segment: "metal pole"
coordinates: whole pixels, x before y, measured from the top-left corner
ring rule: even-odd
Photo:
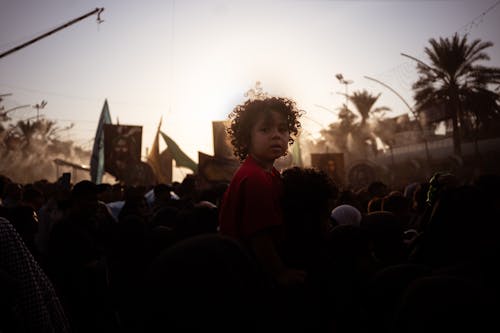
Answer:
[[[0,54],[0,58],[2,58],[12,53],[32,44],[50,35],[71,25],[91,15],[95,14],[99,14],[105,9],[103,8],[95,8],[94,10],[77,18],[62,25],[29,41]]]
[[[430,166],[430,155],[428,147],[428,143],[426,138],[425,135],[424,130],[420,122],[420,119],[418,115],[402,96],[390,86],[376,79],[366,76],[364,76],[365,78],[376,82],[382,85],[398,96],[403,102],[407,107],[415,118],[417,122],[420,131],[421,131],[426,153],[426,157],[428,165],[429,168]]]
[[[348,92],[348,84],[346,80],[343,80],[343,82],[345,86],[346,102],[346,109],[348,109],[348,99],[349,101]]]
[[[338,80],[340,84],[344,84],[345,86],[346,107],[347,111],[348,109],[348,102],[349,98],[348,91],[348,85],[354,82],[351,80],[346,80],[341,73],[337,73],[335,76]]]

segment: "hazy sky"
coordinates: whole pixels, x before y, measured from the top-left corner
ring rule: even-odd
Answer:
[[[416,79],[415,62],[400,55],[406,53],[425,61],[424,47],[428,45],[429,38],[450,37],[456,32],[495,43],[487,51],[491,58],[487,65],[500,67],[500,0],[394,1],[364,1],[288,0],[266,1],[212,0],[71,1],[67,0],[0,0],[0,54],[98,7],[104,7],[101,24],[96,23],[96,15],[91,16],[33,44],[0,59],[0,94],[13,93],[3,101],[6,108],[48,101],[47,105],[40,113],[63,128],[74,122],[74,128],[61,132],[61,139],[70,139],[90,149],[104,100],[108,99],[112,120],[123,125],[143,125],[142,154],[151,145],[159,120],[163,117],[162,130],[175,140],[192,159],[197,161],[198,151],[213,155],[211,121],[225,119],[234,106],[245,100],[244,93],[259,80],[267,93],[293,98],[307,113],[302,123],[307,135],[317,136],[318,131],[336,119],[335,115],[324,108],[334,111],[345,101],[344,88],[335,77],[336,72],[354,82],[348,86],[349,92],[366,89],[374,94],[383,93],[376,105],[389,107],[394,111],[386,116],[409,112],[403,102],[393,93],[378,83],[363,78],[368,75],[388,84],[413,105],[411,85]],[[36,109],[25,108],[10,113],[14,121],[36,116]]]

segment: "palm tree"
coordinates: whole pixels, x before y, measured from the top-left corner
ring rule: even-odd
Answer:
[[[61,130],[56,126],[56,122],[42,118],[41,119],[36,121],[37,123],[37,136],[39,140],[43,142],[47,142],[51,141],[57,137],[56,133]],[[71,124],[69,128],[71,128],[73,124]]]
[[[475,134],[474,139],[478,138],[480,132],[481,136],[486,138],[492,136],[492,134],[498,133],[500,122],[500,94],[487,90],[477,90],[475,89],[466,93],[466,97],[464,105],[464,109],[468,117],[473,120],[472,126]]]
[[[370,141],[372,149],[376,153],[377,149],[375,139],[373,134],[367,126],[367,122],[370,116],[387,111],[391,109],[385,106],[374,108],[373,107],[379,98],[381,94],[373,95],[365,89],[361,91],[355,91],[352,95],[348,96],[350,101],[352,101],[356,109],[361,117],[361,121],[358,126],[358,130],[354,132],[359,142],[363,145],[365,141]]]
[[[354,122],[357,117],[352,111],[347,108],[346,104],[343,104],[341,108],[338,108],[339,111],[338,116],[340,122],[333,123],[329,124],[328,128],[321,131],[322,136],[328,141],[333,142],[335,146],[339,151],[344,152],[349,152],[348,141],[348,136],[354,132],[356,127]]]
[[[468,132],[471,128],[470,124],[471,118],[467,117],[466,102],[474,92],[494,92],[488,88],[493,85],[500,85],[500,68],[487,67],[475,63],[490,59],[484,50],[494,45],[492,42],[483,42],[479,38],[468,44],[467,35],[460,38],[456,32],[451,39],[447,38],[437,40],[433,38],[429,39],[430,47],[425,47],[424,51],[430,60],[430,65],[413,57],[407,56],[417,61],[417,70],[420,78],[413,84],[414,96],[416,103],[416,111],[420,113],[426,109],[435,105],[444,105],[446,112],[446,117],[452,121],[453,131],[453,143],[455,155],[461,156],[461,132]]]
[[[385,111],[389,111],[390,108],[383,106],[384,107],[379,107],[372,109],[374,105],[377,101],[381,94],[375,96],[370,93],[366,90],[361,91],[355,91],[352,95],[348,96],[350,101],[352,101],[357,110],[361,117],[361,125],[364,126],[366,122],[371,115]]]
[[[22,140],[25,142],[25,146],[28,147],[31,145],[32,140],[35,135],[37,131],[37,122],[30,122],[30,120],[25,120],[27,121],[19,120],[13,129],[15,130],[17,127],[18,131],[18,132],[21,136]]]
[[[53,121],[42,118],[37,120],[31,121],[30,119],[26,120],[21,120],[16,123],[16,125],[10,125],[10,135],[14,135],[20,138],[24,142],[25,148],[33,148],[32,145],[38,146],[41,144],[45,145],[48,144],[57,138],[56,134],[59,129],[55,125],[57,124]]]

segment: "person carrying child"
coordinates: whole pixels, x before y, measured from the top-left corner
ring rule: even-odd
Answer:
[[[297,107],[294,101],[281,97],[266,97],[262,99],[250,99],[234,108],[229,116],[231,124],[227,131],[231,139],[234,153],[242,163],[234,175],[229,186],[224,194],[219,213],[219,233],[235,238],[248,248],[257,261],[277,285],[283,287],[293,286],[303,284],[306,272],[285,266],[279,254],[279,250],[284,234],[284,223],[282,209],[283,184],[280,173],[274,166],[275,160],[285,155],[288,149],[288,145],[294,142],[293,136],[297,135],[300,125],[299,118],[302,112]]]

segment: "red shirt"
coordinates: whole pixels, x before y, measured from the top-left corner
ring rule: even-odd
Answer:
[[[234,237],[238,239],[245,240],[257,232],[273,227],[283,225],[283,221],[281,203],[281,199],[283,191],[282,179],[278,171],[273,167],[270,173],[256,163],[254,159],[248,156],[235,174],[223,198],[219,215],[219,231],[223,234]]]

